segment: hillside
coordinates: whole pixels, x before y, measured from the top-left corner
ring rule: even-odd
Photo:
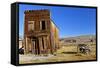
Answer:
[[[94,35],[82,35],[80,36],[72,37],[60,38],[60,43],[67,44],[76,43],[80,44],[78,43],[95,43],[96,39],[96,36]]]

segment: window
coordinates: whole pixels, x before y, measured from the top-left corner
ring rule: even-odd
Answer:
[[[28,21],[28,29],[29,31],[34,30],[34,21]]]
[[[43,21],[40,21],[40,28],[41,30],[45,30],[46,28],[46,23],[43,19]]]

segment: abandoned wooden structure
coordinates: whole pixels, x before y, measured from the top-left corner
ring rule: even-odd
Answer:
[[[59,44],[59,37],[58,33],[59,31],[57,27],[51,19],[50,16],[50,11],[46,9],[42,10],[27,10],[24,12],[25,16],[24,19],[25,17],[24,24],[24,49],[25,53],[40,54],[52,54],[60,47]]]
[[[90,46],[89,48],[88,44],[78,44],[77,47],[77,53],[89,54],[90,52]]]

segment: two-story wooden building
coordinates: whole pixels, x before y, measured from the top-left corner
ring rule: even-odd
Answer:
[[[53,54],[59,47],[59,31],[57,27],[51,19],[50,16],[50,11],[46,9],[42,10],[27,10],[23,13],[25,14],[24,19],[25,17],[24,22],[24,49],[25,53],[40,54]]]

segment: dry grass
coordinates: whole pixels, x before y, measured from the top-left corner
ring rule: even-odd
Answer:
[[[89,54],[85,54],[77,53],[77,46],[73,45],[68,45],[64,46],[58,50],[57,49],[56,56],[52,55],[46,56],[35,56],[31,54],[29,55],[20,55],[19,59],[20,57],[19,62],[20,64],[29,63],[39,63],[52,62],[56,62],[69,61],[74,61],[87,60],[95,60],[96,58],[96,45],[89,45],[90,49],[91,49],[91,53]]]

